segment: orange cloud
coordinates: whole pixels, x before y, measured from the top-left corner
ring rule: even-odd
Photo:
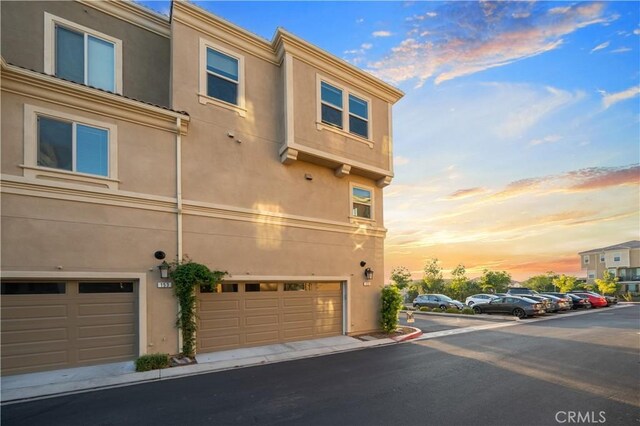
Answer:
[[[595,168],[583,169],[573,173],[582,181],[568,188],[569,192],[582,191],[586,191],[600,189],[612,186],[627,185],[631,185],[640,186],[640,165],[633,165],[622,168]],[[569,176],[573,176],[570,172]]]
[[[480,187],[471,188],[463,189],[458,190],[448,196],[447,199],[451,200],[467,198],[488,192],[485,188]]]

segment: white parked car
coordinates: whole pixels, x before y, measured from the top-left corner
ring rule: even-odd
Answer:
[[[497,296],[492,294],[476,294],[466,298],[465,303],[466,305],[470,307],[477,303],[487,303],[492,299],[493,299],[499,296]]]

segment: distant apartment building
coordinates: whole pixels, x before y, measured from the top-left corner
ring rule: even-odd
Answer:
[[[636,240],[626,242],[606,247],[580,252],[581,269],[587,272],[587,283],[593,283],[596,278],[602,278],[605,269],[618,278],[622,286],[622,291],[636,292],[640,292],[640,241]]]
[[[173,2],[170,19],[129,1],[79,1],[3,2],[1,12],[2,161],[1,165],[2,227],[2,375],[131,360],[144,353],[178,353],[179,337],[175,324],[178,306],[169,279],[160,276],[159,263],[186,258],[230,273],[214,291],[197,290],[198,353],[337,335],[364,333],[379,329],[379,300],[384,258],[383,188],[392,181],[392,105],[402,97],[401,91],[282,29],[267,41],[188,2]]]

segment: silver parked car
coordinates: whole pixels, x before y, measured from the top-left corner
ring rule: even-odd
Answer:
[[[499,297],[493,294],[476,294],[466,298],[465,303],[466,305],[470,307],[477,303],[486,303],[493,299],[497,297]]]
[[[446,310],[448,308],[454,308],[461,309],[465,306],[461,302],[452,299],[445,295],[439,294],[422,294],[412,301],[415,308],[425,307],[434,308],[438,308],[442,310]]]

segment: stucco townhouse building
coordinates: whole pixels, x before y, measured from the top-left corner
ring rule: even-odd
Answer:
[[[640,240],[633,240],[625,242],[605,247],[588,250],[579,253],[581,266],[582,270],[586,271],[587,277],[587,283],[592,284],[598,279],[603,277],[604,271],[607,271],[614,276],[618,278],[622,292],[640,293]]]
[[[168,18],[129,1],[3,2],[1,9],[1,179],[2,375],[131,360],[145,353],[179,353],[180,343],[176,327],[177,303],[169,278],[163,278],[160,264],[186,258],[229,273],[211,293],[199,288],[197,350],[201,353],[334,335],[362,333],[378,329],[380,289],[383,283],[383,190],[392,180],[392,106],[403,96],[401,91],[280,28],[270,41],[263,39],[188,2],[174,2]]]

